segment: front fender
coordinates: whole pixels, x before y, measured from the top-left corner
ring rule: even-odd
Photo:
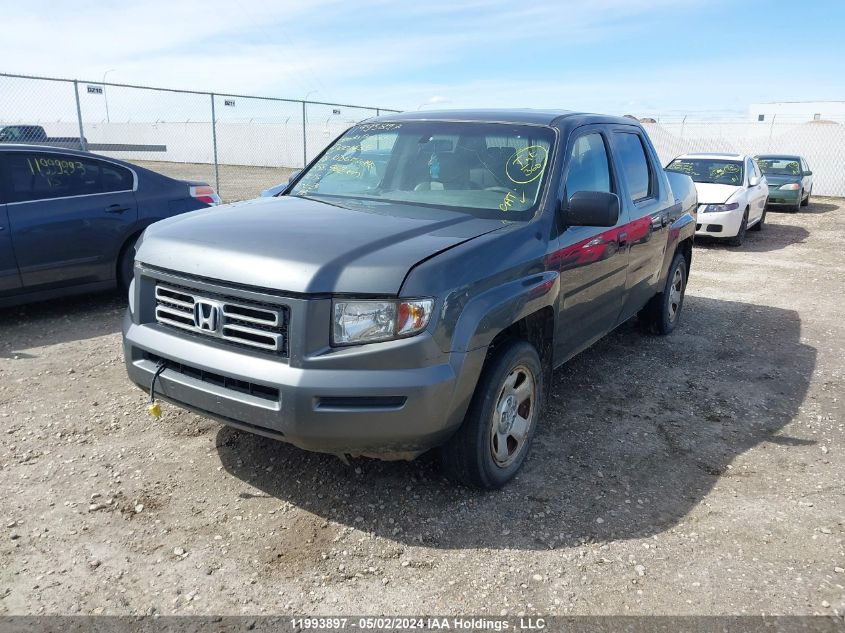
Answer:
[[[514,323],[542,309],[556,304],[560,289],[560,281],[558,271],[547,271],[533,274],[490,288],[462,303],[460,296],[450,297],[443,309],[448,312],[460,309],[460,313],[455,323],[451,337],[451,351],[466,352],[489,346],[497,334]]]

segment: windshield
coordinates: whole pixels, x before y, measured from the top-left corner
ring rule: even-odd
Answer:
[[[534,214],[541,198],[554,139],[553,129],[539,126],[462,122],[411,121],[364,123],[349,129],[301,178],[287,195],[341,199],[360,199],[428,205],[470,213],[480,217],[527,220]]]
[[[795,176],[799,176],[801,172],[798,158],[794,157],[759,157],[755,160],[763,174],[770,175]]]
[[[674,159],[666,168],[666,170],[679,172],[690,176],[695,183],[711,183],[741,186],[743,182],[743,163],[739,161],[730,161],[714,159]]]

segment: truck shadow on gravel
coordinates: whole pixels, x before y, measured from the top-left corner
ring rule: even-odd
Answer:
[[[9,308],[0,308],[0,358],[23,357],[28,355],[17,351],[33,347],[46,346],[98,337],[120,331],[122,319],[127,306],[127,300],[123,293],[114,291],[103,293],[64,298]]]
[[[775,473],[782,451],[810,442],[778,434],[796,415],[806,395],[816,362],[816,349],[801,343],[801,324],[797,312],[765,306],[687,296],[682,324],[671,337],[645,336],[635,322],[629,322],[554,373],[550,404],[521,475],[502,490],[486,493],[453,486],[440,473],[433,453],[410,463],[389,463],[360,459],[347,466],[335,457],[311,453],[223,426],[217,433],[217,448],[223,467],[232,475],[274,497],[312,514],[315,529],[326,521],[351,526],[403,544],[445,548],[495,548],[546,549],[588,542],[651,537],[678,524],[717,483],[727,485],[750,472],[730,467],[737,456],[754,447],[767,453],[765,459]]]

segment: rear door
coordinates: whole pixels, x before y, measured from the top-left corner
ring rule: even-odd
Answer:
[[[6,153],[4,157],[9,188],[8,215],[14,248],[23,286],[29,290],[34,290],[107,281],[115,279],[116,261],[120,247],[136,225],[138,213],[134,194],[136,175],[129,169],[106,160],[70,154],[32,151]]]
[[[626,246],[619,241],[626,219],[626,211],[621,209],[619,221],[615,227],[568,227],[559,235],[557,248],[551,256],[552,265],[560,271],[561,288],[560,317],[557,321],[556,346],[556,358],[562,361],[584,348],[613,328],[623,302],[628,257]],[[618,181],[609,158],[608,141],[604,126],[579,127],[572,133],[566,152],[566,172],[561,199],[564,206],[571,196],[578,191],[599,191],[619,194]]]
[[[630,251],[626,281],[624,306],[617,315],[618,322],[626,320],[640,309],[657,291],[667,241],[668,227],[667,192],[662,190],[663,179],[658,177],[660,166],[641,130],[633,126],[615,126],[611,134],[613,159],[622,177],[624,192],[622,196],[622,205],[629,219],[624,229],[624,240]]]

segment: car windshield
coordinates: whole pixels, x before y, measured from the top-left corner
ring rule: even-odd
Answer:
[[[666,168],[666,170],[679,172],[690,176],[695,183],[710,183],[740,186],[743,182],[743,163],[739,161],[731,161],[715,159],[704,159],[680,158],[672,161]]]
[[[555,136],[551,128],[542,126],[471,122],[402,121],[362,123],[348,130],[300,178],[287,195],[322,198],[332,201],[358,199],[436,206],[473,214],[480,217],[526,220],[532,217],[541,199]]]
[[[763,174],[770,175],[793,176],[799,176],[801,172],[798,157],[758,157],[755,159]]]

